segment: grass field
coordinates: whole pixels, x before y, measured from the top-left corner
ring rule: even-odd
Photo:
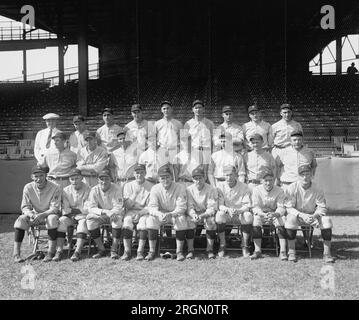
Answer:
[[[13,232],[12,227],[17,215],[0,215],[0,299],[160,299],[269,299],[359,299],[359,216],[333,216],[334,227],[333,232],[333,253],[339,256],[330,272],[334,273],[334,287],[326,288],[326,284],[333,284],[325,280],[321,252],[315,251],[311,260],[305,255],[300,255],[298,263],[282,262],[272,254],[268,254],[263,259],[252,261],[242,258],[240,254],[234,253],[223,259],[207,260],[203,253],[198,253],[196,260],[180,262],[158,259],[151,262],[144,261],[140,262],[133,260],[126,262],[112,260],[108,257],[98,260],[84,259],[76,264],[67,259],[58,262],[45,264],[40,261],[30,262],[36,273],[35,289],[22,289],[21,283],[25,264],[14,264],[12,260]],[[25,236],[22,257],[30,253],[31,249]],[[314,235],[318,235],[317,229]]]

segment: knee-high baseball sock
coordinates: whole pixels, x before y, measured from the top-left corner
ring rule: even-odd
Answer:
[[[194,251],[194,239],[187,239],[187,242],[188,252]]]
[[[85,239],[81,238],[77,238],[76,246],[76,250],[75,251],[79,253],[81,253],[81,251],[84,245],[85,241]]]
[[[262,240],[261,238],[257,238],[253,239],[255,250],[255,252],[261,252],[261,248]]]
[[[98,248],[99,251],[105,251],[105,248],[102,241],[101,237],[98,237],[100,238],[93,239],[95,243]]]
[[[65,239],[64,237],[58,237],[57,240],[57,249],[55,250],[62,252],[63,250],[64,243]]]
[[[139,239],[137,252],[139,253],[143,253],[144,251],[146,240],[142,239]]]
[[[21,243],[22,242],[14,242],[14,248],[13,253],[14,257],[16,255],[20,255]]]
[[[250,233],[246,232],[242,232],[242,248],[248,248],[249,246]]]
[[[293,240],[288,240],[288,253],[290,254],[294,254],[296,253],[295,244],[295,239]]]
[[[113,238],[113,241],[111,247],[111,252],[115,252],[118,253],[119,243],[120,245],[120,239],[118,238]]]
[[[220,243],[220,248],[224,248],[226,244],[225,237],[225,232],[221,232],[219,233],[218,234],[218,235]]]
[[[123,240],[124,244],[124,248],[125,252],[131,253],[132,245],[132,239],[126,239],[124,238]]]
[[[331,241],[324,240],[323,243],[324,250],[323,253],[325,255],[331,255]]]
[[[157,240],[149,240],[149,246],[150,252],[154,252],[152,253],[156,252],[156,248]]]
[[[48,253],[50,254],[54,254],[56,250],[57,240],[48,240]]]
[[[281,239],[280,237],[279,242],[280,248],[280,252],[282,252],[286,253],[286,246],[287,244],[286,239]]]
[[[176,253],[180,253],[179,252],[183,253],[184,240],[180,240],[176,239]]]

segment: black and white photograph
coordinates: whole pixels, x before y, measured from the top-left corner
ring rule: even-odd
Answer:
[[[355,0],[250,0],[29,0],[0,1],[0,300],[116,300],[124,318],[229,317],[241,314],[232,300],[359,300],[359,2]]]

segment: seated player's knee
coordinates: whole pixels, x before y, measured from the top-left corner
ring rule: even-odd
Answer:
[[[133,230],[134,224],[133,226],[133,221],[132,216],[128,215],[129,216],[125,216],[123,220],[123,224],[122,228],[126,229]]]
[[[328,229],[321,229],[321,234],[324,241],[331,241],[332,237],[332,229],[330,228],[326,228]]]
[[[97,229],[100,227],[99,216],[92,215],[88,215],[86,218],[86,224],[87,228],[89,231]]]
[[[50,214],[46,219],[46,227],[47,229],[51,229],[58,228],[59,224],[59,218],[58,216],[54,214]],[[66,228],[65,233],[67,229],[68,228]]]
[[[285,226],[286,229],[297,229],[299,225],[298,224],[298,219],[296,215],[292,214],[288,214],[286,217]]]
[[[215,221],[215,217],[213,216],[209,217],[208,216],[205,220],[205,226],[206,230],[215,230],[217,229],[217,225]]]
[[[82,219],[78,221],[77,229],[77,233],[82,233],[87,234],[88,232],[86,221],[85,219]]]
[[[222,223],[221,224],[217,224],[217,231],[218,233],[222,233],[226,231],[225,230],[226,224]]]
[[[179,230],[177,231],[176,232],[176,240],[183,241],[185,240],[185,238],[187,230]]]
[[[185,230],[189,229],[188,221],[186,216],[184,215],[182,215],[174,219],[174,228],[176,231],[179,230]]]
[[[286,228],[286,236],[287,240],[295,240],[296,238],[297,233],[297,229],[294,229]]]
[[[216,215],[215,216],[215,223],[218,224],[225,224],[227,221],[227,214],[225,212],[221,211],[217,211]]]
[[[22,215],[18,217],[14,224],[14,227],[15,229],[28,230],[30,225],[29,224],[29,219],[26,215]]]
[[[287,239],[287,235],[286,230],[284,227],[285,226],[280,226],[278,227],[277,228],[277,234],[279,239]]]
[[[150,216],[152,215],[148,216],[147,220],[146,221],[146,228],[147,230],[152,229],[159,230],[160,228],[160,222],[158,218],[154,216]]]
[[[211,239],[212,240],[216,239],[216,231],[214,230],[207,230],[206,233],[207,238]]]
[[[252,228],[253,230],[252,224],[242,224],[240,228],[242,233],[246,233],[250,234],[252,232]]]
[[[262,219],[259,215],[255,215],[254,217],[253,215],[253,226],[256,227],[261,227],[262,225]]]
[[[253,224],[253,214],[251,212],[247,211],[242,214],[242,216],[241,223],[244,224]]]
[[[322,216],[320,220],[321,220],[321,229],[331,229],[333,228],[333,224],[331,218],[327,216]]]
[[[123,224],[123,220],[121,216],[118,216],[118,217],[117,221],[113,221],[111,222],[111,226],[112,228],[121,229]]]
[[[141,216],[137,225],[137,230],[146,230],[146,221],[148,216],[142,216],[142,218]]]
[[[66,233],[68,228],[68,227],[73,225],[73,220],[68,217],[64,216],[63,216],[59,218],[58,228],[57,229],[59,232]]]

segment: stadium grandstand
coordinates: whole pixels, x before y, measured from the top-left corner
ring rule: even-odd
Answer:
[[[149,121],[161,118],[159,102],[166,99],[174,104],[176,117],[184,123],[190,116],[190,105],[195,98],[205,101],[207,116],[218,126],[222,120],[221,109],[224,104],[231,104],[236,110],[236,121],[241,124],[248,121],[247,106],[255,103],[263,109],[265,120],[271,123],[280,120],[279,107],[281,103],[291,103],[294,107],[294,117],[303,125],[306,144],[315,150],[318,156],[341,153],[343,143],[357,144],[359,138],[358,103],[358,75],[350,77],[344,72],[348,62],[357,61],[359,51],[353,48],[353,57],[343,60],[342,39],[358,33],[359,4],[355,1],[306,1],[287,4],[287,1],[253,1],[240,4],[236,1],[203,0],[195,1],[114,1],[81,0],[75,1],[36,0],[32,4],[35,14],[35,27],[26,26],[21,37],[21,30],[11,31],[11,36],[0,35],[0,51],[25,50],[55,46],[59,51],[57,75],[41,76],[37,79],[27,74],[25,64],[22,80],[0,82],[1,121],[0,126],[0,153],[6,154],[25,139],[34,139],[36,132],[43,127],[42,115],[48,112],[57,112],[61,117],[59,128],[68,133],[73,132],[72,118],[74,114],[83,114],[90,129],[95,130],[102,124],[101,111],[104,107],[114,107],[116,122],[123,126],[131,120],[130,105],[140,102]],[[1,15],[20,22],[24,15],[20,12],[23,1],[2,1],[0,8]],[[63,62],[66,46],[78,43],[79,53],[79,66],[73,70],[65,70]],[[333,5],[337,29],[321,29],[321,6]],[[324,49],[334,41],[333,72],[327,72],[323,58]],[[99,49],[99,64],[88,65],[88,44]],[[311,70],[316,57],[320,57],[313,65],[320,71],[314,74]],[[44,30],[44,34],[39,34],[38,29]]]

